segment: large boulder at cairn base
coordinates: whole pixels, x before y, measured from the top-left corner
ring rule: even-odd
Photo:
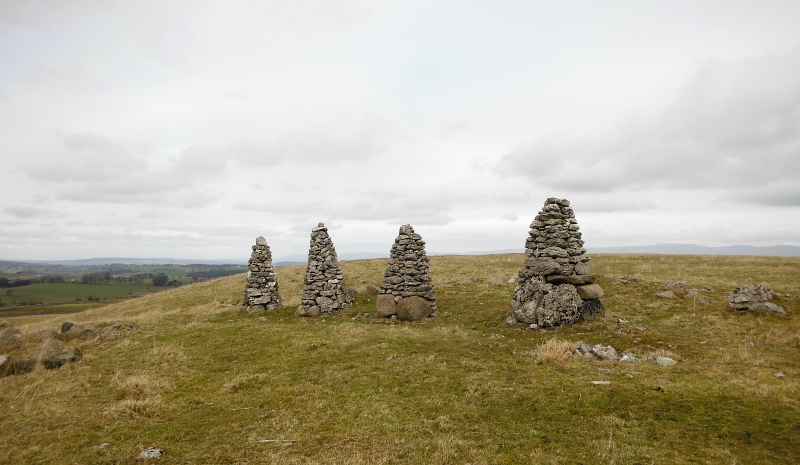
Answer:
[[[427,317],[431,314],[433,310],[429,303],[423,298],[416,296],[412,296],[401,299],[397,304],[397,315],[398,319],[406,321],[416,321]]]
[[[735,290],[731,295],[729,302],[729,307],[736,310],[743,311],[759,312],[774,315],[785,315],[786,313],[783,308],[771,302],[774,295],[772,291],[757,284],[750,284]]]
[[[516,320],[529,324],[534,323],[543,327],[549,327],[566,324],[574,323],[580,320],[580,312],[583,302],[574,286],[570,284],[553,285],[545,282],[539,277],[531,280],[517,291],[525,295],[511,302]],[[517,303],[516,308],[513,303]]]
[[[379,294],[377,297],[376,306],[378,315],[382,317],[387,318],[397,314],[397,307],[394,296],[391,294]]]

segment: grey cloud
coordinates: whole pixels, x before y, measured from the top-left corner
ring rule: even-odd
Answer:
[[[17,218],[24,219],[48,217],[57,216],[61,216],[56,212],[46,209],[31,207],[7,207],[2,210],[12,216]]]
[[[385,147],[383,125],[373,122],[363,124],[355,133],[342,132],[341,133],[319,128],[308,128],[301,131],[294,131],[276,138],[266,139],[247,139],[232,145],[219,148],[220,152],[229,154],[245,165],[274,165],[286,162],[332,162],[352,160],[364,160],[381,153]]]
[[[645,122],[622,124],[617,131],[600,136],[568,140],[556,137],[520,146],[502,157],[495,169],[504,176],[522,175],[546,186],[577,192],[606,192],[654,187],[700,188],[719,187],[736,192],[741,190],[740,186],[756,186],[800,178],[800,75],[800,46],[786,54],[762,56],[728,63],[711,62],[706,65],[686,84],[670,106],[657,117]],[[747,197],[743,191],[736,198],[769,203],[756,195]]]

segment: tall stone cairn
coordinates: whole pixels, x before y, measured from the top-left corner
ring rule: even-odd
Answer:
[[[394,315],[403,320],[416,320],[429,316],[435,315],[437,309],[434,286],[428,273],[429,267],[429,260],[425,252],[425,244],[420,235],[416,234],[411,225],[404,225],[399,228],[399,233],[391,249],[387,268],[380,287],[380,293],[377,299],[377,306],[378,314],[387,318]]]
[[[307,270],[304,281],[304,286],[301,296],[301,304],[295,313],[299,316],[317,316],[350,307],[353,299],[346,287],[342,271],[338,263],[335,249],[323,223],[319,223],[317,227],[312,229],[308,259]]]
[[[547,327],[569,324],[596,316],[603,309],[599,298],[603,296],[603,289],[595,283],[596,277],[591,275],[590,257],[585,255],[584,242],[569,201],[564,199],[549,198],[530,226],[529,237],[526,241],[526,264],[519,272],[515,296],[511,303],[513,314],[517,321]]]
[[[252,246],[252,251],[248,266],[248,270],[243,305],[240,313],[251,313],[262,310],[273,310],[283,307],[278,290],[278,284],[272,261],[272,257],[270,249],[265,238],[261,236],[256,239],[256,244]]]

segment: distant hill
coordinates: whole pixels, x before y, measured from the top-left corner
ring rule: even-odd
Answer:
[[[758,246],[742,245],[711,247],[691,244],[669,243],[652,245],[619,247],[587,247],[589,253],[627,253],[660,254],[703,255],[744,255],[767,256],[800,256],[800,247],[791,245]]]

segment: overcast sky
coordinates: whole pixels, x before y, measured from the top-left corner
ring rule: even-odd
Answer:
[[[548,196],[570,199],[588,248],[678,242],[706,245],[800,244],[800,1],[631,1],[539,2],[400,1],[108,2],[0,1],[0,259],[64,259],[102,257],[246,258],[257,235],[265,235],[276,257],[307,253],[311,227],[325,221],[339,253],[388,252],[400,225],[411,222],[431,252],[448,253],[523,248],[529,225]]]

